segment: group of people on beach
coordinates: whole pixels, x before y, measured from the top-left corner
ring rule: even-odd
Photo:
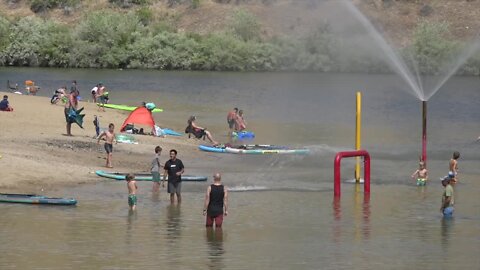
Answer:
[[[460,157],[460,153],[456,150],[449,162],[449,170],[448,175],[442,178],[442,186],[444,187],[444,191],[442,197],[442,204],[440,210],[445,217],[450,217],[453,215],[454,207],[454,191],[453,187],[458,181],[458,160]],[[428,179],[428,171],[425,163],[422,159],[419,163],[419,168],[410,176],[414,179],[416,179],[416,186],[425,186]]]

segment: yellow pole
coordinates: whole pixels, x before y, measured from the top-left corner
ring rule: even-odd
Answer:
[[[361,146],[361,107],[362,97],[361,92],[357,92],[356,95],[356,129],[355,144],[355,148],[356,150],[360,150]],[[360,164],[360,157],[356,157],[355,177],[356,183],[360,182],[360,169],[361,171]]]

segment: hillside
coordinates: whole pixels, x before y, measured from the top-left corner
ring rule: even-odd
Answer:
[[[322,23],[328,22],[333,24],[341,18],[336,17],[327,7],[338,0],[151,0],[141,5],[129,4],[127,9],[111,3],[107,0],[65,1],[68,5],[47,10],[43,12],[34,13],[31,9],[32,0],[1,0],[0,5],[0,15],[7,17],[11,22],[26,16],[37,16],[70,25],[78,24],[86,14],[103,9],[108,9],[123,13],[133,10],[146,8],[152,12],[154,20],[167,22],[180,31],[204,34],[223,30],[228,23],[233,11],[242,8],[257,16],[261,26],[261,32],[264,37],[281,36],[298,36],[307,33]],[[429,0],[352,0],[379,28],[384,30],[391,39],[403,46],[408,44],[413,30],[419,22],[425,20],[435,22],[448,22],[452,34],[455,38],[467,39],[475,34],[480,24],[480,1],[476,0],[441,1]],[[137,2],[123,0],[118,2],[124,3]]]

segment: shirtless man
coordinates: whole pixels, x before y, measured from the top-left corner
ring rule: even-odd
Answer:
[[[98,106],[99,111],[105,111],[105,110],[104,106],[106,102],[105,97],[104,95],[106,90],[102,83],[99,83],[98,86],[96,97],[100,104]]]
[[[112,163],[113,141],[114,142],[115,141],[116,142],[114,130],[114,124],[110,122],[108,131],[104,131],[98,136],[98,140],[97,143],[100,144],[100,140],[104,137],[106,142],[105,141],[104,147],[106,151],[107,154],[106,165],[107,168],[113,168]]]
[[[64,112],[67,124],[66,125],[67,136],[72,136],[71,131],[71,126],[74,121],[69,118],[68,113],[69,115],[69,110],[72,109],[77,110],[78,102],[77,98],[78,94],[78,92],[76,91],[71,91],[69,95],[68,96],[68,100],[65,105],[64,110]]]
[[[238,112],[238,108],[234,108],[233,110],[228,113],[227,118],[227,122],[229,127],[230,133],[230,135],[233,131],[234,127]]]

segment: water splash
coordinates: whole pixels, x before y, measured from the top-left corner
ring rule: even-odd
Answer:
[[[387,62],[394,71],[402,77],[407,83],[415,96],[420,100],[424,100],[424,95],[422,85],[415,80],[413,75],[404,61],[397,52],[392,49],[392,48],[383,37],[380,33],[366,17],[350,0],[345,0],[341,2],[358,20],[364,27],[377,43],[380,48],[387,58]],[[419,78],[419,75],[416,76]]]
[[[422,78],[419,69],[418,64],[413,55],[409,54],[411,65],[416,76],[414,76],[412,72],[401,56],[387,42],[380,33],[359,9],[349,0],[340,1],[350,12],[359,21],[369,34],[376,42],[385,56],[386,56],[387,64],[392,68],[394,72],[401,76],[409,86],[415,96],[422,101],[428,101],[460,68],[463,65],[478,51],[480,50],[480,35],[477,34],[475,39],[463,50],[457,55],[441,69],[440,75],[433,77],[435,82],[427,83],[428,78]]]

